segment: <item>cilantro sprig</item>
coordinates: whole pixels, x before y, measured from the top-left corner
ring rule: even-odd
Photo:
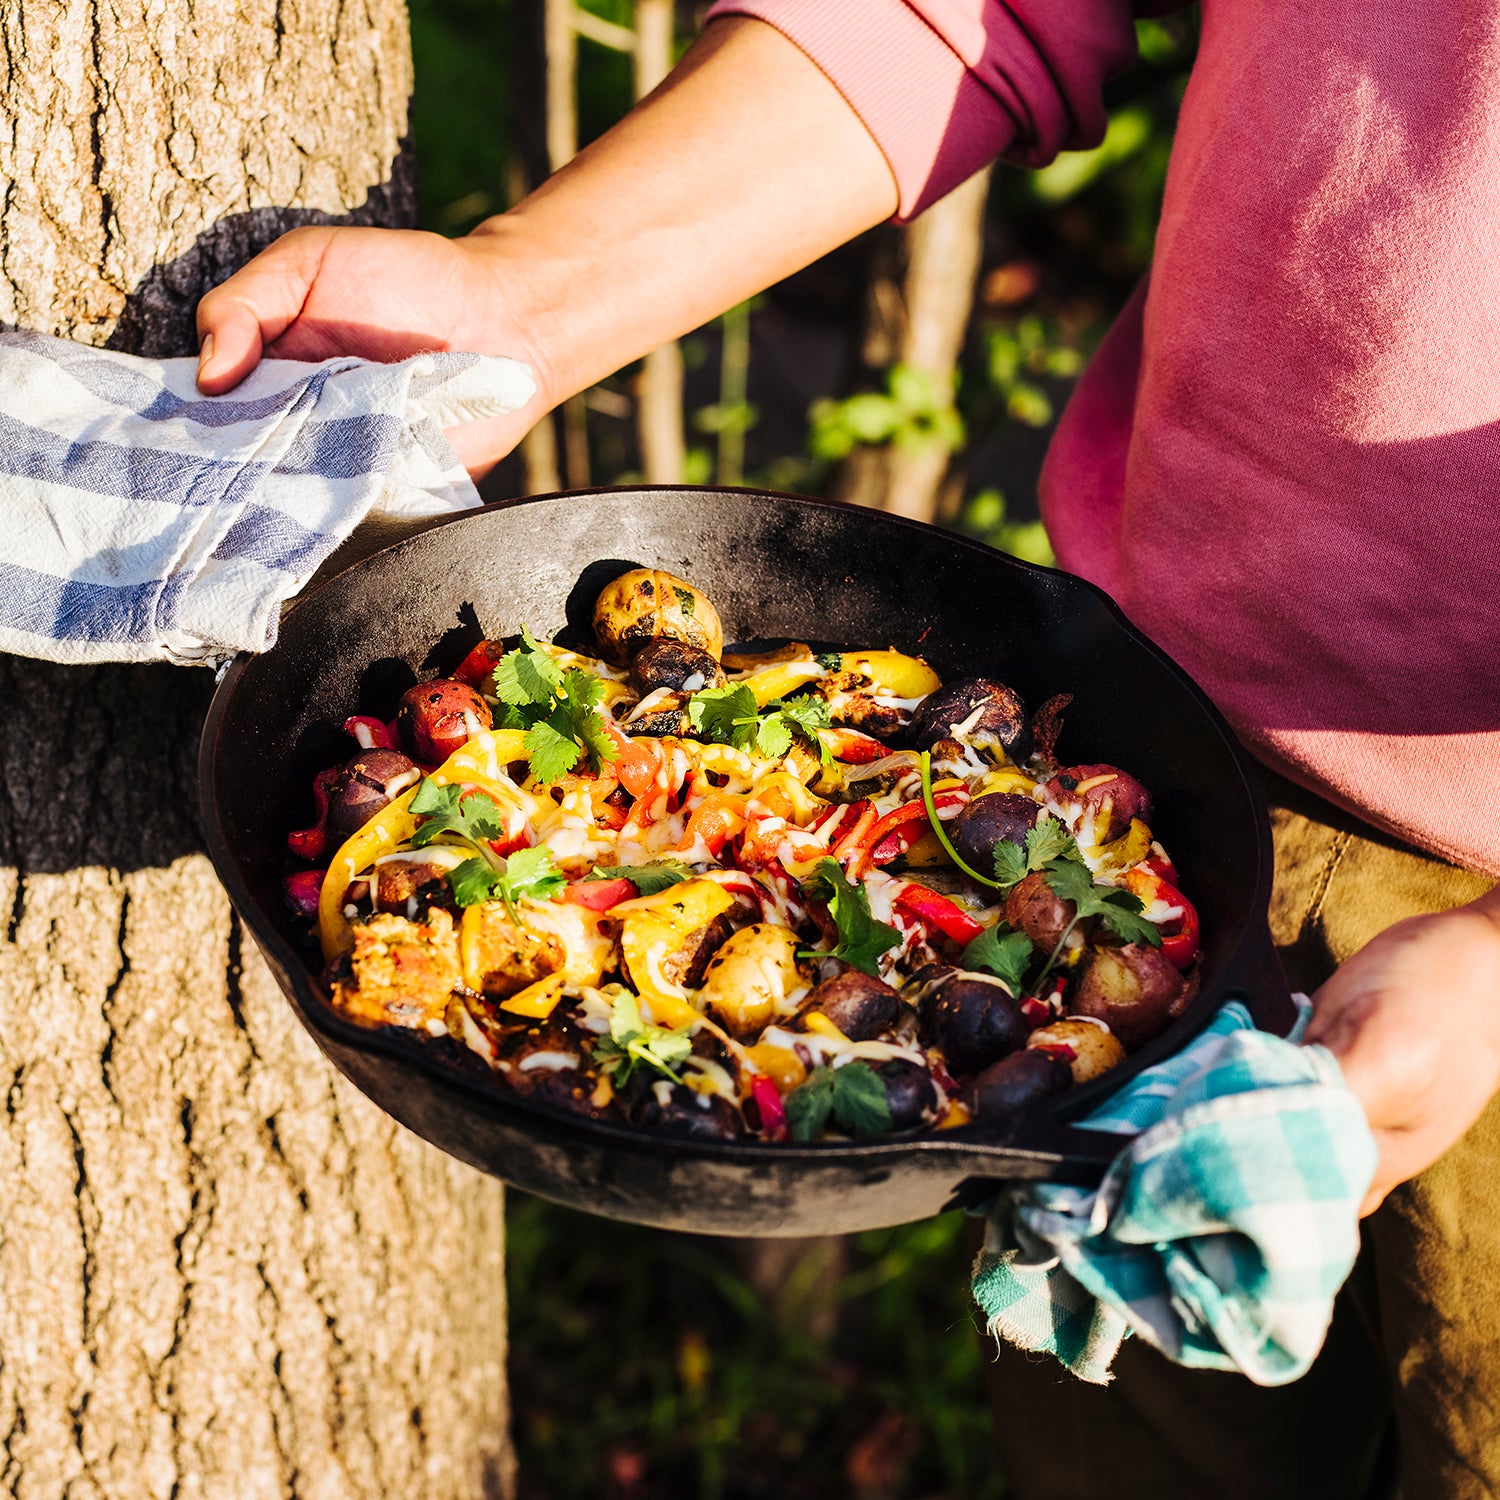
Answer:
[[[643,1021],[636,996],[627,992],[617,996],[612,1003],[609,1035],[595,1042],[592,1056],[600,1071],[609,1075],[616,1089],[623,1088],[638,1067],[644,1066],[676,1082],[681,1080],[680,1066],[691,1053],[691,1039],[686,1032],[669,1030]]]
[[[1115,935],[1127,943],[1142,943],[1158,947],[1162,940],[1159,928],[1139,914],[1144,908],[1139,898],[1127,890],[1093,882],[1092,876],[1084,864],[1055,859],[1045,867],[1045,876],[1048,886],[1059,898],[1074,903],[1077,912],[1070,926],[1089,917],[1097,917]]]
[[[573,769],[585,755],[596,773],[607,762],[615,760],[619,752],[598,709],[605,690],[603,681],[586,671],[577,668],[564,672],[523,626],[521,646],[501,657],[491,676],[492,690],[505,708],[500,727],[526,729],[524,741],[533,778],[542,783],[554,782]]]
[[[1059,819],[1050,818],[1035,825],[1026,833],[1024,848],[1008,840],[997,842],[992,853],[996,882],[1001,891],[1007,891],[1027,875],[1041,869],[1058,860],[1082,863],[1082,855],[1074,836]]]
[[[567,881],[545,847],[518,850],[503,859],[494,852],[492,841],[502,837],[494,801],[481,791],[466,792],[459,785],[439,785],[428,778],[419,788],[409,807],[421,820],[411,838],[412,847],[425,848],[441,839],[466,845],[475,853],[447,873],[456,902],[463,908],[499,896],[514,917],[516,901],[525,896],[544,901],[561,890]]]
[[[812,1070],[806,1081],[785,1098],[785,1110],[793,1139],[804,1142],[816,1139],[831,1118],[839,1128],[854,1136],[864,1138],[884,1133],[891,1129],[892,1121],[883,1083],[878,1076],[865,1062],[855,1060],[838,1067],[819,1066]]]
[[[1011,929],[1007,923],[999,922],[987,929],[965,947],[961,960],[962,968],[971,971],[987,971],[1000,979],[1016,997],[1022,993],[1024,975],[1031,962],[1034,952],[1033,944],[1024,932]]]
[[[705,689],[694,694],[687,704],[689,721],[693,731],[703,739],[723,743],[773,759],[786,755],[795,739],[801,738],[823,754],[824,748],[816,731],[829,723],[829,711],[824,700],[808,697],[780,700],[761,710],[750,687],[742,683],[721,688]]]
[[[671,858],[662,858],[637,865],[597,866],[585,877],[585,881],[604,880],[622,878],[631,880],[639,896],[651,895],[690,878],[692,871],[683,861]]]
[[[837,929],[837,942],[831,950],[805,950],[798,956],[818,958],[835,957],[874,977],[879,977],[877,959],[902,941],[902,934],[894,927],[873,919],[867,894],[862,884],[850,882],[835,859],[825,856],[803,887],[808,896],[824,898]]]

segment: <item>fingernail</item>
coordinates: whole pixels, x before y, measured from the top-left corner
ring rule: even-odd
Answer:
[[[202,374],[212,359],[214,344],[214,336],[212,332],[206,334],[200,347],[198,365],[198,373]]]

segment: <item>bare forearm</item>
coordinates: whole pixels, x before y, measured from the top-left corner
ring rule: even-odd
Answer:
[[[646,102],[512,211],[485,222],[469,239],[495,278],[496,350],[519,316],[530,325],[546,368],[540,373],[551,400],[558,400],[750,296],[893,213],[897,199],[895,181],[878,147],[835,87],[795,45],[761,22],[731,18],[712,26],[680,66]]]

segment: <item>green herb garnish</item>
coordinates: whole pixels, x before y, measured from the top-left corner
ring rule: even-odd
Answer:
[[[1111,932],[1125,942],[1160,946],[1162,939],[1158,927],[1140,915],[1143,903],[1134,894],[1121,888],[1094,883],[1091,874],[1084,865],[1064,860],[1054,860],[1046,866],[1045,877],[1050,889],[1061,899],[1072,902],[1077,910],[1071,926],[1088,917],[1098,917]]]
[[[805,1141],[816,1139],[831,1118],[844,1132],[863,1138],[890,1131],[892,1123],[884,1087],[879,1077],[865,1062],[855,1060],[838,1067],[820,1066],[814,1069],[805,1082],[785,1097],[785,1109],[793,1140]]]
[[[798,956],[820,958],[835,957],[874,977],[880,977],[876,959],[902,942],[902,934],[894,927],[875,920],[871,914],[867,894],[862,884],[849,882],[835,858],[825,856],[804,886],[807,895],[824,897],[837,928],[837,943],[831,950],[805,950]]]
[[[695,599],[693,593],[688,589],[674,585],[673,591],[679,602],[683,615],[692,618],[695,613]]]
[[[983,970],[995,975],[1016,995],[1021,994],[1024,974],[1033,956],[1033,945],[1025,933],[1010,929],[1007,923],[1001,922],[987,929],[965,947],[961,960],[962,968],[972,971]]]
[[[677,859],[663,858],[637,865],[603,866],[596,867],[585,877],[585,881],[625,878],[634,884],[639,895],[651,895],[691,877],[692,872],[689,866]]]
[[[1049,818],[1038,823],[1026,833],[1024,848],[1008,840],[1001,841],[994,846],[993,855],[996,879],[1000,889],[1007,890],[1026,876],[1057,860],[1065,860],[1082,864],[1082,854],[1073,835],[1059,819]]]
[[[829,723],[828,707],[822,700],[809,697],[778,701],[761,710],[751,689],[743,683],[722,688],[706,689],[694,694],[687,705],[690,726],[701,739],[722,743],[772,759],[785,755],[796,738],[801,738],[826,754],[816,731]]]
[[[590,673],[576,668],[564,673],[523,626],[522,646],[502,656],[492,675],[493,692],[505,706],[501,727],[524,729],[531,774],[539,782],[550,784],[572,770],[585,754],[595,772],[619,755],[598,708],[605,690],[604,682]]]
[[[514,902],[524,896],[546,901],[567,883],[547,848],[519,849],[504,860],[494,852],[492,841],[502,836],[493,800],[485,792],[465,791],[457,785],[439,786],[430,779],[421,784],[409,807],[421,820],[411,838],[412,847],[428,847],[441,838],[468,845],[476,854],[449,871],[447,877],[457,903],[464,908],[499,895],[514,916]]]
[[[691,1053],[691,1039],[686,1032],[670,1030],[643,1022],[636,996],[627,992],[616,997],[612,1003],[609,1036],[595,1043],[592,1056],[600,1071],[609,1074],[616,1088],[622,1088],[638,1067],[643,1065],[677,1082],[681,1079],[680,1065]]]

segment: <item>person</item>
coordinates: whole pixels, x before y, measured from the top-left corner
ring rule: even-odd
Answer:
[[[1170,1365],[1133,1340],[1110,1387],[1071,1386],[1058,1370],[1002,1355],[995,1373],[1003,1463],[1017,1496],[1362,1495],[1398,1462],[1408,1500],[1500,1494],[1500,893],[1500,625],[1493,476],[1500,458],[1500,386],[1492,367],[1500,321],[1500,35],[1488,0],[1389,0],[1376,6],[1299,6],[1288,0],[1203,0],[1201,47],[1183,104],[1152,269],[1085,373],[1060,423],[1042,479],[1042,505],[1061,565],[1097,582],[1204,684],[1266,766],[1279,856],[1272,920],[1293,981],[1316,989],[1311,1036],[1336,1052],[1380,1147],[1360,1261],[1313,1373],[1284,1391]],[[1130,0],[721,0],[697,44],[657,93],[522,203],[460,239],[358,228],[296,230],[201,301],[201,387],[228,390],[266,352],[307,359],[350,351],[385,360],[434,346],[507,353],[533,365],[540,395],[517,416],[455,431],[456,447],[476,472],[495,462],[543,410],[894,214],[909,218],[993,157],[1033,166],[1102,138],[1102,83],[1134,56]]]

